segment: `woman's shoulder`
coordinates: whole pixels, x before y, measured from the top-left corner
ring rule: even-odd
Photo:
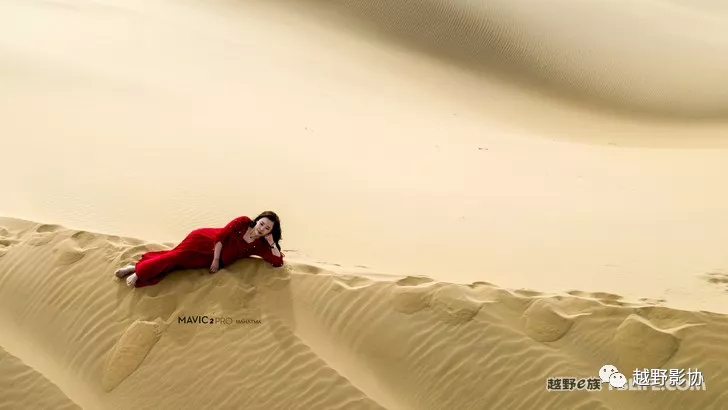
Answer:
[[[251,221],[249,217],[245,216],[238,216],[227,223],[226,227],[229,228],[236,229],[240,229],[242,225],[245,225],[250,223]]]

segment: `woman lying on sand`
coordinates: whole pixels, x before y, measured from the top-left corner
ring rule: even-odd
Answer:
[[[115,276],[119,278],[130,275],[126,280],[128,286],[142,287],[156,284],[168,273],[175,270],[209,267],[211,273],[217,272],[222,266],[230,264],[236,260],[254,255],[260,256],[274,266],[278,267],[283,265],[283,256],[278,243],[281,239],[281,226],[279,217],[273,211],[265,211],[252,220],[244,215],[233,220],[223,228],[202,228],[192,231],[184,240],[171,250],[146,252],[136,264],[126,266],[115,271]]]

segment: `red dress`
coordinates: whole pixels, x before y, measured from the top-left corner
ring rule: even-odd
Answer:
[[[156,284],[168,273],[174,270],[207,268],[211,266],[214,256],[214,247],[217,242],[221,242],[220,267],[230,264],[239,259],[256,255],[261,257],[277,268],[283,265],[283,253],[279,256],[275,256],[265,238],[260,238],[248,244],[243,238],[251,220],[248,216],[242,216],[233,220],[223,228],[201,228],[193,231],[173,249],[161,251],[153,251],[145,253],[135,265],[136,274],[138,278],[134,287],[142,287]]]

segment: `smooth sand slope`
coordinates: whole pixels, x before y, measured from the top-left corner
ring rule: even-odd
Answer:
[[[77,410],[81,408],[70,400],[61,390],[41,374],[18,359],[0,347],[0,395],[0,409],[44,409]]]
[[[361,28],[371,30],[405,45],[440,57],[452,63],[464,65],[483,73],[498,74],[550,94],[568,96],[580,102],[630,115],[648,115],[676,119],[728,119],[728,86],[723,79],[728,67],[726,29],[728,6],[719,1],[660,0],[582,1],[566,0],[545,4],[534,0],[447,1],[443,0],[337,0],[331,1],[307,0],[288,3],[319,5],[321,14],[347,18]]]
[[[640,1],[619,2],[447,1],[209,1],[166,0],[32,1],[0,0],[0,159],[3,164],[0,239],[0,408],[295,409],[379,408],[396,409],[720,409],[728,407],[725,348],[728,335],[728,190],[724,189],[728,166],[728,82],[728,9],[718,2]],[[111,274],[147,250],[171,247],[196,226],[221,226],[239,214],[252,215],[269,208],[283,216],[287,267],[275,271],[260,261],[243,261],[211,277],[202,271],[177,273],[153,288],[129,290]],[[682,392],[546,392],[547,377],[592,377],[608,362],[630,376],[633,367],[700,369],[707,390]],[[177,323],[180,316],[221,316],[245,322],[223,325]]]
[[[72,401],[83,408],[256,409],[286,408],[291,409],[386,408],[396,409],[575,408],[608,409],[720,408],[728,399],[723,359],[728,345],[728,319],[723,315],[681,311],[655,306],[627,306],[597,295],[554,297],[508,291],[483,282],[470,285],[450,284],[413,276],[394,282],[376,282],[360,277],[340,275],[296,262],[276,271],[259,260],[241,261],[211,277],[200,270],[174,274],[158,286],[131,290],[110,273],[148,249],[164,247],[133,239],[74,230],[13,219],[0,219],[4,251],[0,261],[0,313],[3,377],[0,382],[11,387],[1,402],[6,409],[27,402],[33,408],[72,406]],[[705,379],[706,390],[659,392],[653,391],[547,392],[546,377],[594,377],[606,362],[621,368],[699,368]],[[246,324],[216,325],[179,323],[178,316],[208,315],[248,320]],[[20,372],[27,381],[7,380]],[[53,383],[67,396],[47,387]],[[20,392],[42,395],[26,398]]]

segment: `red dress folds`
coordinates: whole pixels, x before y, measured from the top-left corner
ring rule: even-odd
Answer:
[[[220,267],[230,264],[239,259],[256,255],[261,257],[277,268],[283,265],[283,253],[279,256],[275,256],[265,238],[260,238],[248,244],[243,238],[251,219],[244,215],[233,220],[223,228],[203,228],[197,229],[188,234],[186,238],[174,248],[170,250],[146,252],[135,266],[138,279],[134,287],[142,287],[156,284],[168,273],[175,270],[207,268],[211,266],[214,256],[214,247],[217,242],[222,242],[222,248],[220,258]]]

